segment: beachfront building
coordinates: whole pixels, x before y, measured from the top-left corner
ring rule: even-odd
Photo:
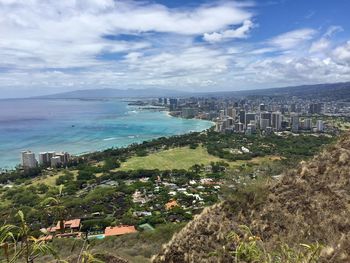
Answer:
[[[196,110],[192,108],[183,108],[182,111],[182,117],[185,118],[194,118],[196,113]]]
[[[62,164],[67,164],[70,159],[70,156],[68,152],[57,152],[59,153],[55,153],[55,157],[59,157]]]
[[[25,168],[33,168],[37,167],[37,161],[35,157],[35,153],[34,153],[30,151],[22,151],[21,155],[22,167]]]
[[[50,160],[51,158],[49,156],[48,152],[40,152],[38,156],[39,164],[39,165],[44,166],[48,166],[50,164]]]
[[[71,160],[71,155],[67,152],[58,152],[51,151],[47,152],[39,152],[38,157],[39,165],[47,167],[48,166],[55,167],[66,164]],[[29,151],[24,151],[26,152],[22,152],[22,166],[25,167],[30,167],[28,168],[36,167],[37,164],[36,159],[34,163],[35,155],[35,154]]]
[[[52,157],[50,161],[51,167],[57,167],[61,165],[62,164],[61,157],[59,156],[55,156],[53,157]]]

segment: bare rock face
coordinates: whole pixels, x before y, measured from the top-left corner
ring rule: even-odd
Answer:
[[[322,252],[320,262],[350,262],[350,133],[345,137],[341,138],[337,144],[331,146],[312,160],[302,163],[298,169],[293,171],[287,171],[280,181],[269,186],[267,191],[268,195],[262,202],[256,202],[254,196],[245,195],[245,201],[227,201],[206,209],[176,235],[172,239],[153,260],[154,263],[209,262],[233,262],[233,255],[228,252],[233,244],[226,238],[231,231],[239,231],[237,226],[243,224],[249,226],[253,233],[262,238],[268,249],[274,249],[283,242],[292,246],[301,243],[308,243],[319,242],[325,246]]]

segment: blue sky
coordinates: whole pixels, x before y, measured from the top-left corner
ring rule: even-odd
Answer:
[[[254,89],[317,83],[350,81],[350,22],[349,18],[350,0],[280,0],[232,1],[226,0],[214,1],[174,0],[132,1],[94,0],[0,0],[0,97],[22,97],[83,89],[108,88],[148,88],[152,87],[183,90],[204,91]]]

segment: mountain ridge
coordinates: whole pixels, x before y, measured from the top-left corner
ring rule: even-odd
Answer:
[[[158,88],[132,89],[116,89],[112,88],[94,89],[86,90],[82,89],[73,91],[33,97],[32,98],[52,99],[56,98],[69,99],[67,98],[78,99],[107,98],[134,98],[169,97],[188,97],[192,96],[213,97],[224,97],[229,96],[233,97],[256,96],[301,96],[309,98],[322,97],[337,96],[337,99],[350,99],[350,82],[341,82],[337,83],[330,83],[306,85],[291,86],[283,87],[260,89],[229,91],[193,92],[178,90],[174,90]]]

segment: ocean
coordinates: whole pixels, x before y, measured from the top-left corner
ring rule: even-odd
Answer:
[[[20,151],[25,150],[30,150],[36,153],[43,151],[66,151],[74,155],[115,147],[119,147],[152,139],[163,136],[179,135],[193,131],[202,131],[212,126],[212,122],[194,119],[186,119],[171,117],[164,111],[156,111],[144,109],[137,106],[129,106],[127,102],[115,99],[101,100],[57,99],[13,99],[11,100],[0,100],[0,168],[11,168],[20,163]]]

